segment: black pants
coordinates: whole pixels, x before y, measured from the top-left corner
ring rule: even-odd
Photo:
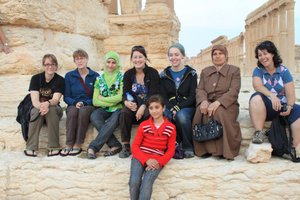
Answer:
[[[136,114],[137,113],[130,110],[130,109],[125,106],[124,106],[121,111],[120,116],[120,122],[121,136],[122,142],[130,142],[131,136],[132,123],[133,124],[139,124],[143,121],[149,117],[149,113],[148,109],[145,109],[145,111],[144,115],[141,119],[137,121],[135,116]]]

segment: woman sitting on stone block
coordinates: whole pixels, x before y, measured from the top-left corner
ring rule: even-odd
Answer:
[[[120,127],[121,131],[122,141],[124,145],[122,150],[119,154],[119,158],[128,158],[131,154],[130,142],[132,125],[133,123],[138,124],[149,117],[149,113],[146,107],[146,101],[151,95],[159,93],[159,75],[157,70],[147,65],[146,62],[148,60],[145,48],[142,46],[133,46],[131,52],[131,62],[133,63],[134,67],[125,72],[123,81],[124,85],[123,94],[122,101],[123,99],[124,106],[120,114]]]
[[[196,112],[193,121],[193,125],[200,123],[201,115],[204,114],[206,119],[208,115],[221,123],[223,127],[223,136],[217,139],[211,140],[204,142],[198,142],[194,140],[194,146],[196,155],[205,158],[210,157],[211,155],[230,160],[233,160],[239,153],[241,141],[241,131],[239,123],[237,120],[239,113],[239,108],[238,97],[241,85],[240,69],[234,65],[227,64],[228,58],[228,52],[226,47],[222,45],[216,45],[212,47],[211,56],[213,65],[205,68],[201,72],[199,85],[197,86],[196,93]]]
[[[105,64],[104,71],[96,80],[94,85],[93,104],[95,107],[99,107],[91,114],[90,120],[98,132],[97,136],[90,144],[87,151],[87,157],[90,159],[96,159],[96,153],[99,152],[105,143],[112,149],[104,154],[104,156],[112,156],[120,152],[122,148],[122,146],[113,133],[119,124],[119,116],[122,106],[123,82],[123,76],[121,72],[121,68],[119,55],[113,51],[109,51],[105,56]]]
[[[95,81],[99,74],[88,67],[87,68],[88,58],[88,54],[84,50],[80,49],[73,52],[73,57],[76,67],[77,68],[69,72],[65,76],[65,91],[64,100],[68,105],[66,112],[67,117],[66,120],[66,147],[61,150],[61,156],[65,156],[69,155],[74,156],[80,154],[82,150],[81,148],[84,141],[90,120],[90,115],[95,109],[92,103],[93,99],[93,90]]]
[[[42,127],[44,123],[46,123],[48,132],[48,156],[54,156],[59,155],[60,151],[59,136],[59,121],[63,114],[62,108],[59,105],[60,100],[64,92],[64,78],[56,73],[58,67],[58,63],[56,57],[52,54],[45,54],[42,60],[42,63],[44,67],[44,72],[34,75],[31,79],[29,88],[31,99],[33,106],[31,111],[31,115],[28,132],[28,139],[26,143],[26,148],[24,151],[25,155],[30,156],[36,157],[39,144],[39,134]]]
[[[255,51],[255,56],[258,60],[257,65],[253,72],[253,78],[252,80],[253,86],[256,92],[251,96],[249,108],[252,122],[255,129],[255,133],[252,142],[256,144],[260,144],[263,143],[265,135],[263,131],[264,123],[266,121],[271,121],[279,115],[283,116],[287,116],[287,119],[290,124],[293,137],[293,145],[296,149],[300,142],[300,106],[296,104],[295,89],[293,78],[287,67],[282,64],[282,60],[276,47],[272,41],[265,41],[257,44]]]
[[[163,97],[165,101],[166,107],[164,114],[171,121],[175,123],[177,132],[177,141],[181,143],[184,151],[184,158],[190,158],[194,157],[194,152],[192,136],[192,121],[194,116],[195,110],[195,92],[197,85],[197,75],[196,70],[191,67],[187,65],[184,65],[185,51],[184,47],[179,43],[177,43],[170,46],[168,50],[168,57],[171,65],[165,68],[160,75],[160,92]]]

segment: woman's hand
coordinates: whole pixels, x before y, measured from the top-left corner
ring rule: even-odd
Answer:
[[[288,105],[287,107],[287,111],[283,112],[280,112],[281,117],[282,116],[286,116],[290,115],[292,108],[292,107]]]
[[[78,108],[78,109],[84,106],[84,103],[82,102],[77,102],[76,104],[76,108]]]
[[[40,103],[39,111],[41,116],[42,116],[46,115],[49,111],[49,109],[50,103],[47,101]]]
[[[149,170],[155,170],[160,168],[160,166],[157,160],[152,158],[151,158],[147,160],[146,163],[147,167],[146,168],[147,172]]]
[[[175,120],[175,117],[177,112],[178,111],[174,110],[172,112],[172,119]]]
[[[99,94],[98,99],[101,100],[103,96],[101,94],[100,96]]]
[[[271,94],[270,96],[272,104],[272,108],[276,111],[280,111],[281,109],[281,104],[280,100],[275,94]]]
[[[203,100],[205,101],[202,101],[200,105],[200,109],[201,113],[206,114],[208,113],[209,102],[207,100]]]
[[[145,109],[146,109],[146,107],[144,104],[140,106],[136,113],[136,120],[138,121],[143,117]]]
[[[219,101],[216,101],[210,104],[209,105],[207,111],[208,109],[208,114],[209,116],[213,116],[220,105],[221,105]]]
[[[124,105],[132,111],[134,112],[137,111],[137,104],[134,102],[129,101],[125,100]]]

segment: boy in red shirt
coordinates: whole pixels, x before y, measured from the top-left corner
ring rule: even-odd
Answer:
[[[176,131],[175,126],[164,117],[163,114],[165,107],[162,96],[154,95],[148,99],[147,105],[151,117],[147,120],[141,123],[137,131],[136,136],[132,145],[132,153],[133,157],[131,163],[131,167],[129,184],[130,190],[130,197],[132,200],[141,199],[145,200],[151,198],[153,184],[162,168],[173,156],[175,151]]]

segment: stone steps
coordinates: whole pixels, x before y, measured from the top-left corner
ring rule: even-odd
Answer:
[[[117,156],[106,158],[100,155],[96,160],[87,160],[84,153],[76,157],[46,157],[47,136],[45,127],[41,130],[40,145],[41,150],[36,158],[27,157],[23,155],[25,143],[21,135],[20,125],[15,121],[16,107],[26,93],[29,82],[29,76],[21,76],[0,76],[0,101],[1,105],[0,120],[0,199],[60,199],[64,200],[75,199],[129,199],[128,184],[130,165],[130,159],[121,159]],[[239,97],[240,113],[238,120],[241,126],[243,139],[239,156],[234,161],[220,160],[215,158],[201,159],[197,157],[191,159],[177,160],[172,159],[165,167],[155,183],[152,199],[282,199],[300,199],[300,170],[299,165],[287,160],[273,157],[268,163],[252,164],[245,159],[244,153],[252,138],[253,130],[248,111],[248,100],[253,91],[250,77],[243,77],[241,93]],[[91,140],[95,138],[98,132],[90,125],[83,148],[85,150]],[[60,123],[60,142],[63,147],[65,141],[65,115]],[[296,95],[300,92],[299,81],[296,81]],[[120,139],[120,131],[118,128],[114,134]],[[14,79],[15,87],[8,83]],[[134,136],[136,127],[132,131]]]

